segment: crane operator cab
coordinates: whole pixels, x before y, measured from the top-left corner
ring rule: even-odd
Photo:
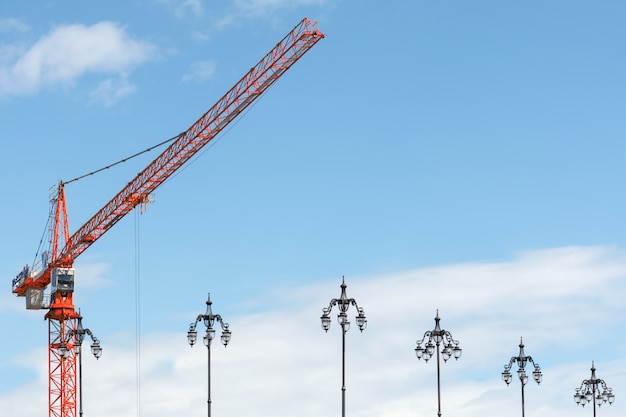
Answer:
[[[56,268],[52,270],[51,277],[51,295],[58,291],[63,292],[74,292],[74,280],[75,270],[72,268]]]

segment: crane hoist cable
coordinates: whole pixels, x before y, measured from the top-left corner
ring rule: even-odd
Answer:
[[[135,229],[134,233],[135,239],[135,292],[135,353],[136,357],[135,368],[136,398],[136,408],[137,416],[140,416],[141,404],[141,284],[140,253],[140,215],[136,210],[135,215]]]

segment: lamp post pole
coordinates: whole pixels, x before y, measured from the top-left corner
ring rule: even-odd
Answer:
[[[219,314],[213,314],[212,309],[212,302],[210,299],[210,292],[206,302],[207,307],[206,312],[207,313],[198,315],[195,321],[191,323],[187,334],[188,342],[192,348],[197,339],[196,324],[202,320],[206,328],[206,332],[203,338],[203,342],[207,348],[207,356],[208,360],[207,373],[207,380],[208,384],[207,393],[207,407],[208,417],[211,417],[211,374],[210,370],[211,358],[211,343],[215,336],[215,330],[213,327],[216,321],[220,324],[222,330],[221,339],[222,344],[226,347],[230,341],[231,337],[231,332],[228,323],[225,323]]]
[[[508,364],[504,365],[504,370],[502,373],[502,377],[507,386],[512,382],[512,375],[510,371],[513,364],[517,362],[518,368],[517,373],[520,380],[521,386],[522,417],[525,417],[525,408],[524,387],[528,381],[528,377],[525,371],[525,367],[527,363],[531,363],[534,367],[533,374],[533,378],[538,385],[542,379],[542,374],[539,365],[535,363],[531,356],[526,356],[524,352],[524,346],[523,341],[520,337],[519,349],[520,347],[519,355],[511,358]]]
[[[591,378],[589,379],[583,380],[579,388],[577,388],[574,397],[575,403],[584,407],[587,403],[592,402],[593,404],[593,416],[596,417],[596,404],[599,406],[607,402],[612,405],[615,400],[615,396],[612,391],[612,388],[608,388],[605,381],[596,377],[596,371],[594,362],[592,362],[591,373]]]
[[[59,347],[59,352],[63,358],[67,358],[71,354],[68,347],[68,344],[73,345],[74,352],[78,357],[78,373],[79,383],[78,387],[79,397],[79,416],[82,417],[83,413],[82,364],[82,344],[84,340],[85,334],[89,335],[92,341],[91,352],[97,360],[102,354],[102,348],[98,339],[93,334],[90,329],[83,328],[82,321],[82,317],[79,311],[79,315],[77,319],[77,327],[68,333],[68,343],[62,343]]]
[[[418,359],[424,359],[427,363],[436,351],[437,363],[437,381],[438,403],[438,411],[437,415],[441,417],[441,401],[440,378],[440,347],[443,342],[443,347],[441,353],[445,362],[453,356],[457,361],[461,356],[462,350],[459,346],[459,341],[455,340],[450,332],[440,328],[440,320],[437,309],[435,320],[435,329],[425,332],[422,339],[417,341],[417,346],[415,352]]]
[[[342,417],[345,417],[345,393],[346,389],[345,380],[345,335],[350,326],[350,322],[348,321],[347,312],[350,306],[353,305],[357,310],[356,322],[361,332],[366,328],[367,322],[363,308],[359,307],[355,299],[347,297],[345,279],[342,279],[340,298],[333,298],[330,302],[328,307],[323,309],[323,313],[321,317],[321,323],[323,330],[327,332],[330,327],[331,320],[330,315],[331,311],[334,306],[338,306],[339,311],[338,316],[338,322],[342,329],[342,409]]]

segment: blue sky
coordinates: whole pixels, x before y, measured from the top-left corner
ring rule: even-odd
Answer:
[[[234,332],[231,345],[212,354],[213,408],[216,415],[309,416],[340,412],[340,334],[334,321],[327,335],[319,325],[320,310],[339,294],[342,275],[370,321],[362,335],[353,328],[347,336],[347,408],[350,415],[396,417],[436,414],[436,364],[418,362],[413,353],[415,341],[433,326],[436,310],[464,350],[460,361],[442,365],[443,413],[447,416],[493,416],[520,412],[519,382],[507,388],[499,376],[523,336],[527,350],[544,370],[543,384],[526,386],[527,414],[567,416],[592,413],[573,403],[574,389],[590,374],[591,360],[616,395],[616,403],[599,411],[604,415],[625,415],[624,302],[626,294],[625,150],[626,68],[623,2],[543,1],[352,2],[339,0],[134,1],[89,5],[76,1],[0,5],[0,134],[3,139],[0,277],[7,283],[0,302],[4,342],[0,348],[0,409],[25,417],[42,415],[47,409],[47,328],[42,311],[25,311],[23,299],[12,296],[9,282],[34,256],[47,224],[49,188],[139,152],[187,129],[304,17],[316,20],[325,37],[201,155],[155,192],[155,201],[143,214],[131,213],[77,259],[75,304],[104,346],[102,359],[84,358],[85,412],[92,416],[205,415],[206,350],[186,345],[187,326],[204,308],[207,292]],[[70,230],[75,231],[158,154],[157,149],[119,166],[66,186]]]

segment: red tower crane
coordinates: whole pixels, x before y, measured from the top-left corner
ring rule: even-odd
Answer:
[[[197,121],[177,138],[166,150],[153,161],[90,219],[71,236],[69,231],[65,199],[64,183],[60,182],[51,197],[51,210],[50,251],[44,253],[36,263],[23,269],[12,282],[12,293],[26,298],[26,309],[48,309],[45,317],[48,321],[49,333],[48,355],[49,365],[49,417],[76,417],[77,404],[76,369],[76,356],[73,349],[76,342],[78,313],[73,306],[74,278],[73,264],[76,258],[126,215],[138,205],[148,201],[148,196],[218,134],[264,92],[324,36],[317,28],[317,22],[305,18],[292,30]],[[49,302],[43,291],[50,285]]]

